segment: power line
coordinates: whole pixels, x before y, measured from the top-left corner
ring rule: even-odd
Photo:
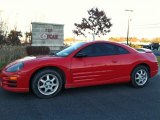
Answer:
[[[147,24],[135,25],[138,26],[151,26],[160,25],[160,23],[154,23],[152,24]]]
[[[136,25],[132,27],[135,29],[159,29],[160,27],[160,23],[154,23],[150,24],[146,24]]]
[[[146,27],[148,26],[144,27],[132,27],[135,29],[160,29],[160,26]]]

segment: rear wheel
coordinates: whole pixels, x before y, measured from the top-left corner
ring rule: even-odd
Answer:
[[[133,70],[133,71],[131,75],[131,82],[134,87],[142,87],[146,85],[148,81],[149,77],[149,73],[148,69],[144,66],[139,66],[137,67]]]
[[[45,69],[39,72],[33,77],[32,84],[31,83],[33,93],[37,96],[41,98],[49,98],[53,97],[59,93],[62,88],[62,78],[61,76],[57,71],[49,69]]]

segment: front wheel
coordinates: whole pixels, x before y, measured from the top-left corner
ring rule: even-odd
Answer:
[[[31,84],[33,93],[40,98],[49,98],[53,97],[59,93],[62,88],[62,80],[61,76],[57,71],[49,69],[45,69],[39,72],[34,76]]]
[[[144,66],[139,66],[137,67],[133,70],[133,71],[131,75],[131,82],[133,86],[139,88],[137,87],[142,87],[146,85],[148,81],[149,77],[149,73],[148,69]]]

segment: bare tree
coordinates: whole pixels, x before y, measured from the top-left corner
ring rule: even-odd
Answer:
[[[100,35],[106,35],[109,31],[110,33],[110,29],[112,25],[110,21],[112,20],[106,16],[105,12],[101,10],[101,11],[97,9],[99,8],[93,8],[88,11],[89,17],[87,18],[82,18],[82,22],[79,24],[77,23],[73,24],[77,27],[75,28],[77,29],[73,30],[73,33],[77,35],[78,37],[78,35],[82,35],[86,37],[86,34],[87,32],[93,36],[93,40],[95,40],[95,35],[98,35],[100,38]]]
[[[20,45],[21,43],[20,39],[18,38],[21,37],[22,37],[22,35],[21,31],[19,31],[11,30],[9,34],[8,33],[7,41],[6,39],[7,44],[16,45]]]
[[[31,40],[32,32],[26,32],[25,35],[25,41],[26,45],[27,43],[31,43]]]
[[[7,20],[4,20],[1,13],[3,11],[0,11],[0,44],[5,44],[6,43],[5,39],[6,40],[8,28],[7,24]]]

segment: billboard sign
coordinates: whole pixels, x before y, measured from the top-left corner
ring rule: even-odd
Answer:
[[[53,46],[63,46],[64,38],[64,25],[60,24],[54,24],[46,23],[32,22],[32,46],[50,46],[48,47]]]

